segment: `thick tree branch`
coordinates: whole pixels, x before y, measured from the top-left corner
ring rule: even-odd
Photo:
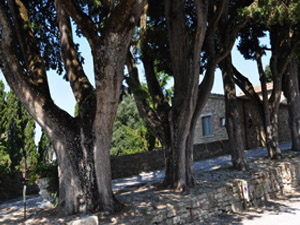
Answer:
[[[212,33],[215,33],[216,30],[219,22],[222,16],[225,6],[226,0],[222,0],[219,6],[212,7],[214,9],[216,7],[217,7],[217,9],[214,13],[214,15],[211,21],[211,25]]]
[[[201,52],[205,37],[205,34],[207,29],[206,22],[207,24],[208,14],[208,0],[204,1],[195,1],[197,17],[197,28],[195,36],[195,42],[193,48],[197,51],[194,51],[194,58]]]
[[[208,0],[204,1],[195,1],[197,16],[197,27],[195,36],[194,40],[194,44],[192,48],[193,50],[193,65],[192,69],[193,71],[193,76],[198,80],[200,69],[199,64],[200,66],[200,55],[203,48],[203,46],[207,29],[208,9]],[[196,80],[195,83],[197,83]]]
[[[257,93],[256,93],[252,84],[247,77],[246,77],[240,73],[237,69],[237,68],[232,65],[231,65],[233,69],[234,79],[235,82],[249,99],[255,104],[259,106],[261,109],[262,105],[261,100]]]
[[[101,36],[105,36],[105,34],[111,32],[122,33],[126,33],[135,25],[140,14],[147,0],[136,1],[138,0],[128,0],[126,1],[121,1],[112,11],[108,16],[105,22],[105,27],[108,27],[102,30]],[[91,48],[96,47],[99,40],[98,29],[96,24],[84,13],[76,7],[72,0],[59,0],[61,3],[64,9],[72,18],[78,25],[91,46]]]
[[[76,125],[70,115],[57,107],[53,102],[50,96],[46,94],[30,81],[25,71],[21,66],[15,50],[14,35],[14,29],[6,12],[7,12],[6,7],[0,2],[0,16],[1,38],[0,54],[1,58],[0,62],[2,71],[8,83],[18,98],[27,110],[34,118],[47,132],[52,131],[51,135],[62,135],[65,127],[67,127],[73,124],[75,130]],[[56,120],[61,117],[64,118],[59,128],[57,125]]]
[[[235,26],[236,27],[232,30],[230,29],[234,23],[228,25],[228,27],[227,31],[225,35],[225,39],[223,47],[216,58],[217,64],[223,60],[231,51],[234,45],[239,32],[247,23],[249,19],[249,17],[242,22]],[[223,33],[222,35],[224,35]]]
[[[138,76],[138,71],[136,67],[135,61],[130,51],[128,51],[127,60],[127,65],[129,73],[129,77],[126,80],[134,95],[134,96],[137,106],[139,113],[147,125],[148,125],[152,132],[160,138],[161,141],[164,134],[164,133],[161,126],[162,122],[159,117],[156,113],[150,106],[147,101],[146,97],[148,94],[142,89]]]
[[[277,27],[273,27],[270,33],[271,46],[272,50],[272,54],[270,62],[270,66],[273,77],[273,89],[272,94],[270,98],[270,102],[273,104],[277,102],[278,102],[279,105],[280,99],[280,94],[282,90],[282,79],[283,75],[285,72],[293,54],[297,46],[297,42],[296,42],[291,45],[286,46],[281,44],[280,41],[278,32]],[[288,52],[283,56],[282,57],[282,52]]]
[[[142,60],[144,65],[146,78],[150,94],[153,101],[155,110],[157,111],[160,116],[161,116],[168,112],[169,110],[169,105],[162,91],[162,89],[159,83],[154,70],[154,65],[153,60],[149,57],[145,56]]]
[[[182,74],[187,73],[187,62],[190,46],[187,45],[187,38],[185,26],[185,22],[186,20],[184,11],[184,7],[185,1],[183,0],[179,0],[173,1],[169,0],[165,0],[165,10],[167,27],[168,31],[169,41],[169,46],[172,63],[174,80],[175,80],[175,92],[178,90],[177,85],[181,85],[188,82],[181,81]]]
[[[49,97],[50,93],[46,76],[45,65],[38,48],[37,49],[36,41],[30,29],[24,26],[30,22],[27,14],[27,10],[25,6],[22,1],[17,1],[18,6],[14,0],[9,0],[8,2],[11,13],[14,21],[15,27],[14,31],[19,41],[25,63],[27,65],[27,69],[29,76],[29,80],[32,84],[38,88],[40,92],[42,92]]]
[[[198,87],[197,102],[195,110],[193,116],[193,123],[195,123],[208,99],[213,85],[214,79],[214,73],[216,65],[224,58],[229,54],[231,49],[229,49],[225,52],[221,52],[217,54],[215,50],[216,49],[215,44],[215,33],[224,11],[225,7],[226,0],[225,0],[220,3],[215,15],[211,20],[209,23],[209,26],[206,35],[206,41],[208,45],[208,51],[207,49],[208,57],[208,61],[204,79]],[[207,14],[206,17],[207,19]]]
[[[217,58],[216,48],[215,43],[215,35],[220,21],[222,17],[225,6],[226,0],[222,0],[218,8],[215,4],[213,7],[212,7],[215,11],[213,16],[209,17],[208,18],[208,28],[206,34],[206,38],[207,50],[208,58],[210,58],[212,60],[216,60]],[[217,9],[215,9],[213,8],[217,7]],[[209,4],[213,4],[215,3],[211,3]]]
[[[62,59],[64,63],[67,72],[67,76],[71,86],[74,95],[77,102],[80,106],[85,102],[87,102],[89,98],[93,98],[95,101],[95,95],[93,86],[90,83],[87,77],[79,60],[76,52],[74,46],[72,34],[72,30],[69,17],[64,11],[59,1],[55,0],[55,5],[57,13],[58,20],[60,33],[60,38],[62,55]]]
[[[108,18],[106,22],[106,25],[110,31],[118,33],[127,33],[131,28],[137,24],[137,20],[138,20],[142,12],[147,1],[148,0],[129,0],[125,1],[120,1],[120,2],[113,10],[111,14]]]
[[[257,68],[259,73],[260,79],[264,79],[263,83],[264,82],[266,82],[266,77],[263,67],[262,60],[262,56],[260,52],[258,50],[255,55],[256,60],[257,64]],[[259,48],[258,43],[258,39],[256,38],[255,42],[257,46],[256,49],[258,49]]]
[[[214,61],[209,61],[208,65],[207,66],[207,70],[206,70],[204,79],[198,87],[197,100],[195,110],[193,114],[193,116],[192,123],[196,123],[196,122],[198,119],[202,110],[206,103],[210,95],[211,91],[214,81],[214,73],[216,65]]]
[[[138,44],[140,46],[142,53],[142,61],[144,66],[146,79],[148,85],[148,89],[151,97],[154,104],[154,108],[161,118],[162,118],[169,113],[170,107],[163,93],[162,88],[160,85],[155,72],[154,65],[154,61],[152,56],[148,54],[147,53],[147,44],[145,39],[145,35],[147,31],[147,18],[148,4],[146,4],[146,5],[140,19],[140,35],[141,37]],[[134,60],[131,54],[130,55],[131,61]]]
[[[77,24],[87,39],[91,47],[92,50],[94,48],[93,47],[97,46],[97,42],[99,41],[98,31],[97,27],[91,19],[86,14],[76,7],[73,1],[71,0],[56,0],[59,1],[64,9],[68,14]]]
[[[285,57],[283,57],[283,59],[279,65],[278,68],[280,68],[279,73],[282,77],[283,75],[286,71],[286,69],[297,47],[299,46],[300,42],[300,41],[298,42],[293,43],[293,44],[289,49]]]
[[[226,0],[226,5],[224,8],[223,13],[218,25],[218,31],[217,33],[219,37],[220,48],[216,57],[216,59],[217,63],[222,62],[221,61],[226,58],[231,51],[233,47],[239,32],[247,23],[249,19],[249,17],[244,18],[241,22],[238,19],[238,14],[237,12],[239,7],[244,7],[250,4],[253,4],[253,1],[249,0],[244,2],[239,3],[231,9],[229,8],[229,4],[230,4],[228,0]]]
[[[163,93],[162,88],[160,85],[155,72],[154,67],[154,61],[152,57],[148,54],[147,53],[147,43],[145,43],[145,35],[147,31],[147,18],[148,4],[146,4],[146,5],[140,19],[140,30],[141,28],[140,35],[141,37],[138,43],[141,49],[142,53],[142,61],[144,66],[146,79],[147,80],[148,88],[151,97],[154,104],[154,108],[158,113],[161,117],[166,113],[169,111],[169,105]],[[129,53],[129,59],[133,62],[134,58],[133,58],[132,54]],[[146,45],[146,50],[145,48]]]

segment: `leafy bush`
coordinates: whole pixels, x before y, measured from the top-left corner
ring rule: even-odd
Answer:
[[[56,161],[52,163],[40,163],[33,167],[30,172],[30,177],[29,181],[31,184],[35,182],[37,179],[42,178],[49,178],[49,186],[47,189],[49,192],[54,193],[58,193],[59,187],[58,168],[57,162]]]

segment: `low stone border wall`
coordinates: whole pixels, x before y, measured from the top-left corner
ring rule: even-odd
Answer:
[[[113,157],[111,159],[112,175],[113,179],[132,176],[133,175],[137,175],[142,172],[146,172],[153,171],[164,168],[165,163],[164,153],[161,148],[153,151],[149,152]],[[202,144],[198,144],[194,145],[194,161],[197,161],[205,159],[211,158],[230,153],[230,149],[228,141],[217,141],[219,142],[214,142]]]
[[[289,151],[285,156],[285,159],[278,161],[272,161],[262,158],[250,163],[250,172],[240,172],[234,171],[229,168],[208,172],[198,177],[199,181],[204,183],[199,184],[199,189],[194,189],[188,194],[183,195],[174,193],[169,191],[155,191],[155,187],[151,192],[151,185],[139,189],[117,194],[118,198],[123,202],[128,202],[131,208],[129,211],[110,218],[110,222],[107,222],[107,217],[102,221],[100,216],[99,224],[183,224],[188,224],[194,222],[203,223],[208,219],[226,213],[230,213],[244,210],[247,207],[259,206],[263,205],[266,200],[290,193],[294,192],[297,188],[300,182],[300,158],[298,153]],[[245,192],[250,196],[248,200],[245,199]],[[247,184],[244,190],[242,183]],[[207,188],[203,187],[207,184]]]
[[[22,174],[20,171],[19,173],[10,174],[10,175],[5,177],[2,179],[0,179],[0,203],[4,202],[8,200],[13,199],[17,197],[22,196],[23,192],[23,183]],[[27,195],[36,194],[37,194],[39,190],[36,184],[31,185],[29,184],[28,183],[26,193],[27,191]],[[29,172],[28,175],[29,177]]]
[[[174,205],[168,205],[166,210],[158,211],[156,216],[151,219],[149,224],[185,224],[194,221],[203,222],[207,219],[221,214],[226,213],[241,211],[250,206],[258,206],[270,198],[273,198],[293,192],[299,183],[300,166],[299,162],[292,163],[281,163],[277,165],[278,167],[265,172],[261,172],[254,174],[252,179],[244,180],[236,179],[233,183],[227,185],[212,192],[199,195],[195,195],[190,199],[188,198],[181,201]],[[242,183],[245,180],[248,185],[249,201],[245,200],[243,192]]]
[[[300,182],[300,164],[298,160],[290,162],[274,163],[274,168],[266,168],[266,171],[261,171],[253,174],[251,178],[247,180],[241,179],[237,179],[231,183],[226,184],[226,186],[218,189],[211,192],[198,195],[192,195],[192,198],[183,199],[175,205],[169,205],[165,211],[158,211],[156,216],[152,218],[149,224],[185,224],[194,221],[204,222],[206,219],[225,213],[241,211],[250,206],[261,206],[267,199],[274,198],[293,192],[297,187]],[[247,201],[244,197],[244,191],[242,185],[243,181],[247,183],[249,198]]]

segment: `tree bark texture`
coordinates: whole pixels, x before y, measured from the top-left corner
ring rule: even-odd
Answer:
[[[286,51],[280,42],[281,42],[279,34],[275,25],[270,32],[270,40],[272,51],[272,55],[270,61],[270,67],[272,75],[273,81],[273,91],[269,99],[266,88],[266,76],[262,69],[260,54],[256,53],[258,60],[257,60],[260,73],[262,88],[264,109],[265,111],[265,115],[267,146],[268,151],[270,159],[278,159],[282,157],[281,151],[279,145],[278,125],[279,107],[281,98],[282,88],[282,81],[283,75],[286,69],[290,59],[290,53],[288,50],[288,54],[284,54]],[[270,113],[270,115],[267,114]]]
[[[233,70],[231,66],[231,55],[229,55],[219,64],[221,68],[223,77],[223,81],[225,96],[225,106],[226,124],[226,128],[229,139],[230,148],[231,148],[232,163],[235,169],[240,170],[246,170],[246,161],[244,151],[244,145],[242,136],[242,132],[240,116],[237,107],[237,101],[235,85],[233,77]]]
[[[284,75],[284,93],[287,99],[289,116],[289,123],[291,135],[292,143],[292,148],[293,150],[300,151],[300,99],[298,75],[298,67],[296,62],[295,57],[293,57],[290,62],[287,69],[286,73]]]
[[[280,152],[278,139],[278,137],[276,141],[276,131],[274,126],[276,125],[276,117],[273,116],[276,114],[276,109],[274,103],[272,108],[269,104],[269,100],[267,87],[266,76],[262,68],[261,60],[261,56],[257,54],[257,62],[260,75],[261,89],[262,95],[263,115],[263,119],[266,137],[266,144],[268,151],[269,157],[272,158],[279,157],[281,156],[281,152]],[[276,152],[278,152],[277,154],[276,156]]]
[[[37,47],[37,41],[30,29],[24,26],[28,18],[22,14],[28,12],[22,1],[9,0],[7,6],[0,2],[0,18],[1,34],[0,61],[1,69],[8,83],[24,106],[48,135],[55,149],[59,167],[59,210],[60,214],[86,213],[98,210],[115,211],[120,205],[112,193],[110,161],[110,145],[112,134],[112,128],[117,108],[123,74],[123,70],[129,44],[135,26],[146,2],[132,0],[123,2],[112,8],[111,16],[105,21],[105,28],[99,37],[96,26],[89,17],[77,8],[72,1],[55,1],[60,33],[62,58],[73,93],[79,107],[79,117],[73,117],[55,105],[50,95],[45,67],[40,51]],[[73,18],[91,45],[94,67],[96,90],[89,82],[75,51],[69,17]],[[21,64],[15,48],[15,42],[19,43],[25,64]],[[6,8],[10,8],[9,13]]]
[[[198,87],[200,67],[200,54],[204,41],[206,30],[207,13],[206,11],[207,1],[203,2],[196,2],[196,8],[198,17],[196,34],[194,38],[194,45],[190,46],[188,44],[185,23],[186,19],[184,9],[185,1],[181,0],[173,1],[165,0],[165,10],[169,41],[170,52],[174,79],[174,97],[172,101],[172,108],[170,111],[168,116],[171,142],[171,153],[168,155],[172,157],[172,167],[168,169],[169,173],[165,177],[165,183],[169,182],[171,181],[170,185],[178,191],[183,191],[188,188],[187,170],[191,176],[193,176],[193,172],[191,168],[187,169],[187,165],[191,166],[187,158],[187,148],[188,136],[190,131],[191,123],[196,105],[198,94]]]

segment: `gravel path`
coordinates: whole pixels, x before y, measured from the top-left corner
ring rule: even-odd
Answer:
[[[24,219],[24,208],[23,197],[19,197],[21,198],[14,199],[9,201],[2,204],[0,204],[0,224],[17,224]],[[26,203],[26,207],[27,215],[32,215],[32,212],[41,204],[43,200],[41,196],[37,195],[30,195],[32,196],[27,196]]]
[[[19,198],[0,204],[0,224],[16,224],[12,221],[19,221],[24,215],[24,211],[23,198]],[[143,183],[147,183],[156,182],[163,180],[164,174],[164,170],[159,170],[151,172],[143,173],[136,176],[125,178],[116,179],[112,181],[113,190],[122,189],[126,187]],[[198,161],[194,163],[195,172],[204,171],[209,171],[230,165],[231,165],[231,155],[224,155],[219,157],[211,159]],[[42,202],[42,198],[38,195],[27,196],[27,209],[29,214],[35,210]],[[266,156],[267,158],[267,152],[266,148],[260,148],[258,149],[246,151],[246,157],[249,159],[257,157]],[[281,150],[286,150],[291,148],[291,142],[285,142],[280,144]],[[8,223],[5,221],[9,221]]]

